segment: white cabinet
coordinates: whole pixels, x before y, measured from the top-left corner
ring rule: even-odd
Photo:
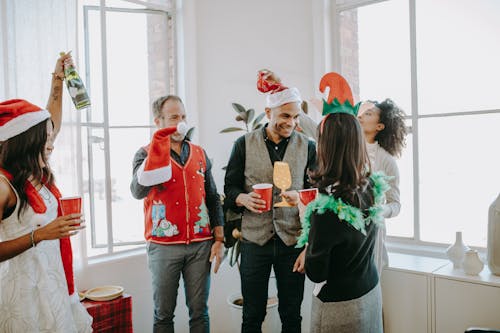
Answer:
[[[381,282],[382,286],[384,322],[385,333],[397,333],[401,332],[420,333],[459,333],[472,326],[487,327],[500,329],[500,277],[491,275],[487,267],[477,276],[468,276],[461,270],[455,270],[448,260],[398,254],[390,254],[390,266],[384,269]]]
[[[383,274],[382,283],[384,326],[384,333],[396,333],[400,332],[417,333],[427,332],[430,327],[431,323],[428,305],[430,302],[429,277],[422,274],[408,273],[392,270],[385,270]]]
[[[434,272],[435,300],[435,308],[436,328],[435,332],[440,333],[451,333],[462,332],[467,328],[472,326],[487,327],[500,329],[500,277],[491,275],[486,266],[479,276],[468,276],[459,270],[453,270],[450,264]]]
[[[389,259],[390,266],[384,269],[381,281],[383,301],[384,329],[384,333],[419,333],[432,332],[433,321],[432,302],[433,281],[432,272],[447,264],[447,260],[409,255],[390,253]]]

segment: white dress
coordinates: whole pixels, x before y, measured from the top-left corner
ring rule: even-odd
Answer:
[[[78,300],[76,293],[69,297],[60,251],[59,240],[44,240],[28,250],[15,257],[0,263],[0,333],[18,333],[22,332],[39,333],[43,332],[58,333],[83,333],[92,332],[92,318]],[[54,220],[57,216],[57,198],[43,186],[40,193],[47,207],[46,214],[36,214],[30,206],[26,208],[18,220],[19,197],[16,191],[17,202],[14,212],[7,218],[0,222],[0,241],[6,241],[30,233],[33,227],[38,225],[42,226]]]

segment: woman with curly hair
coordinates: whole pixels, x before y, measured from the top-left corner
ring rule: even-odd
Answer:
[[[363,129],[366,141],[368,155],[370,160],[372,171],[382,171],[386,175],[392,177],[389,181],[390,188],[386,194],[386,202],[384,206],[383,214],[384,218],[389,218],[397,216],[400,211],[399,171],[396,163],[395,158],[401,156],[402,151],[406,144],[405,139],[407,132],[404,119],[405,115],[403,111],[390,99],[386,99],[380,103],[369,101],[362,104],[359,111],[358,119]],[[380,276],[382,270],[388,263],[388,257],[385,242],[386,232],[385,228],[380,228],[378,232],[374,253],[375,262]]]

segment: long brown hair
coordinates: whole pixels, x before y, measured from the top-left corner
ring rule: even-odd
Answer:
[[[45,146],[47,139],[47,120],[31,127],[26,131],[9,139],[1,144],[0,151],[0,166],[9,172],[13,177],[12,183],[18,194],[20,199],[20,205],[19,214],[28,205],[27,196],[25,190],[26,183],[31,175],[33,182],[52,185],[54,181],[54,177],[44,154]],[[40,163],[40,156],[45,166]]]
[[[311,178],[318,188],[321,193],[335,193],[335,197],[341,198],[346,202],[358,206],[361,204],[360,194],[365,190],[369,183],[368,179],[369,173],[369,159],[366,151],[365,140],[360,124],[354,116],[342,113],[336,113],[327,116],[319,133],[317,149],[318,163],[318,167],[316,171],[311,174]]]

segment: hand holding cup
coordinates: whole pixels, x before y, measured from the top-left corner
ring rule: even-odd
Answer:
[[[71,214],[81,214],[82,200],[83,199],[79,196],[75,196],[71,197],[61,197],[59,200],[61,208],[62,215],[65,216]],[[76,224],[74,225],[80,225],[78,224],[80,223]]]
[[[265,206],[261,211],[263,212],[268,211],[271,209],[272,201],[272,193],[273,185],[268,183],[262,183],[260,184],[256,184],[252,186],[253,190],[253,192],[259,194],[261,199],[265,201]]]

